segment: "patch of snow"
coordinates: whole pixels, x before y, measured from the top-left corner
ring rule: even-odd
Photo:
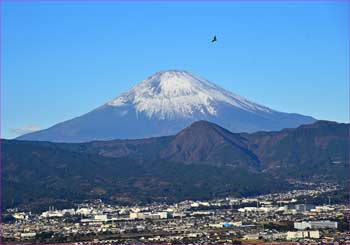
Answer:
[[[170,70],[156,73],[140,83],[127,92],[107,103],[107,105],[117,107],[127,105],[131,105],[135,107],[136,113],[144,113],[149,117],[157,117],[161,119],[183,117],[190,117],[197,113],[213,115],[217,115],[218,104],[223,102],[244,110],[254,112],[273,112],[269,108],[259,105],[224,89],[204,79],[195,76],[185,71]]]

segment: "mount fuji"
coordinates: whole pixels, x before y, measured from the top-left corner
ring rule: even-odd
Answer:
[[[300,125],[315,122],[314,118],[294,113],[279,112],[269,108],[250,101],[240,96],[226,90],[202,78],[196,76],[186,71],[170,70],[156,73],[123,94],[90,112],[83,115],[55,125],[47,129],[23,135],[16,139],[23,140],[31,140],[61,142],[82,142],[96,140],[125,139],[131,139],[170,135],[175,134],[193,122],[200,120],[206,120],[217,124],[233,132],[247,132],[279,130],[283,128],[294,128]]]

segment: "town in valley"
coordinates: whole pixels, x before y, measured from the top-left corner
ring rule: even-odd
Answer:
[[[17,209],[8,209],[3,215],[3,243],[61,243],[84,244],[128,244],[135,243],[142,244],[167,243],[178,244],[182,243],[191,244],[227,243],[236,244],[281,242],[319,244],[350,244],[349,222],[350,218],[350,208],[349,204],[332,203],[332,194],[338,190],[338,185],[324,184],[310,184],[308,189],[290,191],[282,193],[275,193],[243,198],[228,197],[202,201],[187,200],[172,204],[156,203],[144,205],[117,205],[107,204],[100,200],[89,200],[66,209],[57,209],[51,205],[44,212],[34,213]],[[314,204],[312,200],[316,200],[321,196],[325,197],[325,203]]]

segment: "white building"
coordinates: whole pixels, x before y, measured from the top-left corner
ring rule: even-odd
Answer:
[[[92,209],[88,208],[79,208],[78,210],[77,208],[76,214],[83,215],[87,215],[92,213]]]
[[[241,212],[257,212],[258,210],[258,208],[256,207],[246,207],[242,208],[239,208],[238,211]]]
[[[301,222],[294,222],[294,228],[298,230],[304,230],[308,228],[311,229],[311,224],[308,222],[303,221]]]
[[[311,228],[318,229],[337,229],[338,225],[338,223],[333,221],[323,220],[325,221],[314,221],[310,222],[311,224]]]
[[[338,224],[335,222],[327,220],[323,220],[319,221],[310,221],[294,222],[294,228],[299,230],[312,229],[337,229]]]
[[[95,221],[105,222],[108,221],[107,215],[95,215],[94,218]]]
[[[277,208],[271,207],[245,207],[243,208],[239,208],[238,211],[241,212],[263,212],[265,213],[270,212],[276,209]]]
[[[149,213],[150,212],[145,213],[139,212],[132,212],[129,214],[129,218],[134,220],[135,219],[167,219],[169,217],[169,213],[167,212]]]
[[[317,239],[321,236],[320,235],[319,231],[288,231],[287,234],[287,240],[299,239],[308,238],[312,238]]]
[[[256,234],[248,234],[244,235],[243,239],[246,240],[258,240],[259,238],[259,234],[255,233]]]
[[[14,213],[12,216],[16,219],[21,220],[28,219],[28,215],[27,214],[22,212],[23,213]]]
[[[137,212],[130,212],[129,217],[131,219],[143,219],[144,217],[143,213]]]
[[[43,212],[40,216],[45,218],[58,217],[63,217],[64,215],[65,214],[61,211],[57,210],[51,210]]]
[[[22,238],[31,238],[36,236],[36,233],[34,232],[28,232],[24,233],[21,233],[20,236]]]
[[[317,206],[313,209],[312,209],[309,211],[320,213],[334,211],[334,209],[335,208],[331,207],[325,205],[323,206]]]

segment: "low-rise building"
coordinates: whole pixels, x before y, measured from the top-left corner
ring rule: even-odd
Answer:
[[[321,220],[323,221],[310,221],[294,222],[294,228],[299,230],[312,229],[337,229],[338,223],[333,221],[325,220]]]
[[[259,234],[255,233],[256,234],[248,234],[244,235],[243,239],[246,240],[258,240],[259,238]]]
[[[308,238],[313,238],[317,239],[321,236],[320,235],[319,231],[289,231],[288,230],[286,239],[289,240],[299,239]]]
[[[36,233],[34,232],[25,232],[27,233],[22,233],[21,232],[20,237],[25,239],[28,238],[32,238],[36,236]]]

